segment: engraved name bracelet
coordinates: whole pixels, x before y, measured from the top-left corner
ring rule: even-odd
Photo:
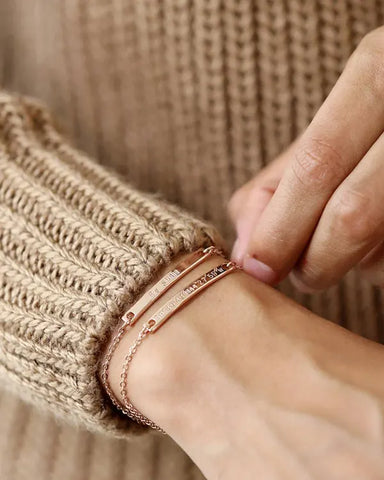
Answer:
[[[123,315],[121,324],[109,346],[105,355],[101,370],[101,379],[112,402],[118,409],[137,422],[148,426],[162,433],[166,433],[162,428],[145,416],[130,402],[127,391],[127,377],[130,364],[139,346],[146,336],[154,333],[177,311],[199,293],[218,280],[241,267],[234,262],[228,260],[211,269],[182,289],[162,305],[143,325],[136,339],[130,347],[124,359],[120,380],[120,391],[123,404],[117,399],[110,387],[108,375],[109,365],[113,354],[127,329],[131,327],[136,323],[146,310],[179,280],[189,272],[214,254],[223,256],[222,252],[213,246],[201,248],[189,255],[171,271],[167,273],[152,287]]]

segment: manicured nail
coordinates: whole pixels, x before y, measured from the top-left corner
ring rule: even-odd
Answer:
[[[244,248],[242,247],[241,242],[239,238],[238,237],[233,246],[231,254],[230,259],[240,265],[242,264],[244,252]]]
[[[263,282],[268,284],[272,284],[277,281],[278,277],[277,273],[272,270],[269,266],[257,259],[248,254],[244,258],[243,266],[244,270],[251,275],[256,278]]]

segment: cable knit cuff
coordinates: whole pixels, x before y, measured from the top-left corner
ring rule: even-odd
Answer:
[[[0,97],[0,330],[0,374],[3,385],[19,394],[23,398],[93,430],[108,431],[118,436],[142,432],[148,428],[133,422],[110,407],[97,376],[98,363],[102,349],[123,310],[137,298],[144,286],[151,282],[159,269],[177,254],[213,244],[224,247],[222,238],[214,228],[155,195],[138,191],[70,146],[55,129],[48,113],[34,100],[1,92]]]

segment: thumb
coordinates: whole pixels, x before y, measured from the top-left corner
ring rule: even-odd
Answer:
[[[270,164],[260,172],[251,180],[238,189],[231,198],[228,207],[229,213],[236,229],[237,237],[232,250],[231,259],[242,265],[245,259],[248,245],[252,231],[272,197],[281,179],[286,166],[290,158],[290,154],[293,148],[293,143],[287,150],[280,155]],[[260,274],[256,274],[257,278],[263,280]]]
[[[265,208],[274,192],[262,187],[254,187],[248,191],[246,195],[238,196],[239,206],[237,215],[233,219],[237,235],[237,237],[232,250],[231,259],[239,264],[242,264],[244,256],[247,250],[249,240],[255,224]]]

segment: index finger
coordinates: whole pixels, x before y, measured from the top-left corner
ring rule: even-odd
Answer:
[[[284,174],[274,195],[252,231],[243,264],[245,270],[257,277],[270,283],[276,283],[289,273],[308,243],[324,208],[335,189],[353,169],[383,131],[384,123],[384,103],[382,99],[384,91],[384,74],[382,54],[377,46],[380,36],[380,43],[384,46],[384,29],[379,29],[365,37],[348,62],[338,81],[309,126],[298,141]]]

